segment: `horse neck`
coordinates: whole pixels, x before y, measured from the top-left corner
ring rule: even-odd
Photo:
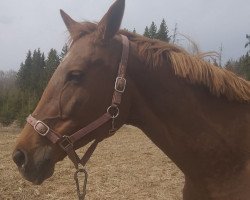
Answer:
[[[135,46],[132,45],[130,54],[130,58],[128,68],[129,83],[131,91],[130,91],[132,98],[130,113],[126,123],[135,126],[139,128],[166,154],[171,158],[177,157],[176,156],[172,157],[171,155],[175,153],[174,152],[175,147],[171,136],[168,131],[166,124],[166,118],[158,112],[160,109],[164,109],[165,105],[165,97],[166,91],[163,90],[168,89],[165,87],[167,83],[162,84],[162,81],[167,79],[170,75],[170,71],[166,68],[161,71],[151,69],[148,67],[140,60],[137,52]],[[161,108],[161,104],[163,107]]]
[[[225,98],[218,98],[210,94],[207,89],[201,86],[192,85],[174,75],[168,67],[157,70],[149,70],[135,55],[133,61],[129,63],[128,71],[131,94],[131,108],[127,123],[140,128],[164,153],[169,156],[190,180],[186,182],[185,193],[186,199],[205,199],[211,195],[218,196],[210,199],[234,199],[241,194],[243,200],[249,193],[247,188],[250,187],[250,166],[245,163],[250,163],[245,153],[250,151],[250,134],[248,133],[250,129],[249,106],[227,101]],[[230,198],[231,192],[234,189],[234,196]],[[192,194],[201,196],[194,196]]]
[[[140,60],[135,49],[132,48],[128,69],[128,73],[131,84],[132,95],[131,110],[127,123],[135,126],[139,128],[167,155],[171,158],[186,175],[200,177],[200,173],[208,177],[212,174],[218,175],[230,174],[230,170],[240,169],[245,164],[246,160],[242,151],[250,152],[250,138],[247,130],[250,130],[249,120],[249,105],[245,105],[235,102],[230,102],[224,97],[219,98],[211,94],[209,90],[200,85],[191,84],[186,81],[175,76],[168,65],[158,69],[150,69]],[[224,157],[229,160],[224,163],[231,166],[226,173],[225,166],[220,165],[221,169],[217,167]],[[220,152],[218,158],[214,158],[213,152]],[[239,138],[247,138],[248,144]],[[208,171],[209,167],[217,170],[216,174],[213,170]]]

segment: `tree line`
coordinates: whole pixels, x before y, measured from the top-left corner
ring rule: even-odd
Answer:
[[[148,27],[147,25],[144,31],[144,36],[152,39],[158,39],[166,42],[170,42],[171,38],[171,35],[170,37],[169,32],[165,19],[163,19],[159,27],[159,29],[158,29],[156,24],[154,23],[156,22],[152,22],[150,26]]]
[[[0,71],[0,122],[4,125],[8,125],[16,120],[20,125],[24,124],[25,120],[29,113],[33,111],[39,100],[50,78],[62,59],[66,54],[69,49],[66,44],[59,55],[56,50],[52,48],[46,58],[44,53],[42,53],[40,49],[37,49],[32,52],[30,50],[27,52],[25,61],[21,63],[20,68],[18,72],[11,71],[7,72]]]
[[[247,41],[245,45],[245,48],[248,48],[248,50],[246,54],[241,56],[239,59],[235,60],[230,59],[225,65],[225,68],[229,70],[246,79],[246,80],[250,80],[250,35],[247,34],[246,37]]]
[[[64,45],[60,54],[56,50],[52,48],[49,52],[47,56],[39,49],[34,50],[33,52],[29,51],[27,52],[25,60],[20,65],[18,72],[12,71],[4,72],[0,70],[0,123],[4,125],[8,125],[15,121],[16,121],[21,125],[23,125],[28,114],[32,112],[37,104],[50,78],[62,59],[66,54],[68,50],[68,46]],[[229,60],[224,67],[245,78],[250,81],[250,35],[246,35],[247,41],[244,48],[249,48],[249,51],[236,60]],[[172,36],[170,33],[165,19],[163,19],[158,27],[154,21],[148,26],[146,26],[143,34],[144,36],[152,39],[156,39],[171,43],[175,43],[176,39],[176,28]],[[135,28],[132,32],[136,33]]]

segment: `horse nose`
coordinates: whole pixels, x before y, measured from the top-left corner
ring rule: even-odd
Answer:
[[[12,157],[14,162],[15,162],[18,167],[23,167],[26,163],[26,156],[24,152],[20,150],[15,150],[13,153]]]

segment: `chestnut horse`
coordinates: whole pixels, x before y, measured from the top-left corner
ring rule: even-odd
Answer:
[[[123,47],[121,34],[126,36],[129,40],[129,53],[126,77],[126,88],[119,106],[119,115],[114,124],[118,129],[124,124],[129,124],[140,128],[182,171],[185,175],[185,184],[183,192],[183,199],[188,200],[250,200],[250,83],[226,70],[216,67],[194,56],[190,55],[184,50],[172,44],[150,39],[124,31],[118,31],[124,14],[125,0],[117,0],[98,24],[88,22],[80,23],[76,22],[62,11],[61,13],[71,37],[72,42],[68,53],[53,75],[41,99],[32,115],[36,119],[42,120],[59,135],[70,135],[85,126],[99,118],[108,108],[112,99],[115,81]],[[55,164],[65,158],[66,154],[58,145],[51,142],[37,133],[30,124],[26,124],[21,134],[14,151],[13,158],[23,176],[28,180],[36,184],[40,184],[53,174]],[[100,137],[106,137],[110,129],[112,121],[108,121],[76,143],[75,150]]]

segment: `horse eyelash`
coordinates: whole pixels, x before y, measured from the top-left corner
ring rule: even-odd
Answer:
[[[78,83],[79,82],[84,78],[84,73],[81,71],[73,71],[69,73],[67,77],[67,81],[70,81]]]

